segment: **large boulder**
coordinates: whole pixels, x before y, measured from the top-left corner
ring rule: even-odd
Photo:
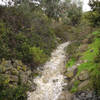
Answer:
[[[89,74],[88,71],[84,70],[85,71],[82,71],[78,77],[78,78],[80,81],[84,81],[88,79],[89,78]]]
[[[0,73],[4,73],[6,70],[5,66],[1,65],[0,66]]]
[[[27,74],[22,71],[20,71],[20,76],[22,84],[23,83],[27,83],[28,79],[28,78]]]
[[[83,52],[87,50],[88,46],[88,44],[84,44],[82,45],[81,45],[79,49],[81,51],[79,52]]]
[[[18,77],[13,75],[10,75],[10,82],[18,82]]]
[[[31,70],[27,70],[26,72],[27,76],[29,76],[33,73],[32,72]]]
[[[2,59],[1,65],[5,66],[6,68],[13,67],[10,60],[8,60]]]
[[[73,66],[68,68],[66,73],[64,74],[68,77],[66,78],[72,79],[77,73],[77,65],[75,65]]]
[[[75,81],[77,81],[76,77],[75,79],[74,77],[68,84],[68,90],[72,89],[73,85],[74,85]]]
[[[68,72],[65,74],[67,77],[69,79],[73,78],[74,74],[72,71],[70,72]]]
[[[11,72],[12,75],[18,75],[19,72],[18,72],[16,68],[11,68],[10,72]]]
[[[61,92],[63,93],[60,95],[58,100],[72,100],[73,96],[72,94],[67,91],[63,91],[65,92]]]
[[[90,82],[91,81],[87,80],[83,82],[78,86],[78,90],[80,90],[87,86]]]
[[[79,91],[74,94],[74,98],[71,100],[100,100],[99,96],[97,96],[96,97],[95,92],[91,91]]]
[[[36,90],[36,86],[38,86],[33,82],[29,80],[28,80],[27,84],[30,88],[29,87],[30,91],[35,91]]]
[[[84,44],[88,44],[89,40],[87,37],[86,39],[82,40],[83,45]]]

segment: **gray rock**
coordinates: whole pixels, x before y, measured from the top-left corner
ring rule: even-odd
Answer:
[[[32,72],[33,71],[30,70],[26,71],[27,76],[30,76]]]
[[[88,37],[87,39],[82,40],[83,45],[84,44],[87,44],[89,41]]]
[[[7,70],[6,69],[5,66],[1,65],[0,66],[0,72],[3,73]]]
[[[81,81],[87,80],[89,77],[88,71],[82,71],[79,76],[78,79]]]
[[[6,60],[4,65],[6,68],[13,67],[10,60],[7,61]]]
[[[87,80],[83,82],[78,86],[78,90],[80,90],[88,85],[90,81],[88,80]]]
[[[88,44],[84,44],[82,45],[81,45],[79,49],[80,49],[80,52],[83,52],[87,50],[88,46]]]
[[[74,98],[71,100],[100,100],[93,92],[89,91],[80,91],[76,93],[75,92]]]
[[[67,91],[65,91],[60,95],[58,100],[72,100],[73,96],[72,94]]]
[[[72,79],[77,73],[77,65],[75,65],[73,66],[68,68],[66,73],[65,74],[68,78]]]
[[[10,82],[18,82],[18,77],[16,76],[10,75]]]
[[[70,79],[73,78],[74,74],[71,70],[70,72],[68,72],[64,75],[68,76],[66,77]]]
[[[92,92],[89,93],[85,96],[88,98],[92,98],[93,97]]]
[[[11,68],[11,70],[10,70],[12,75],[18,75],[18,72],[16,68]]]
[[[81,93],[81,96],[84,97],[87,95],[85,93]]]
[[[21,71],[20,74],[21,82],[23,83],[27,83],[28,79],[28,77],[25,73]]]

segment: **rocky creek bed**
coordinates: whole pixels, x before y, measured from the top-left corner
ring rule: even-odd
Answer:
[[[69,43],[69,41],[58,46],[56,50],[51,54],[51,59],[44,65],[42,70],[41,71],[41,76],[36,77],[34,80],[33,80],[36,85],[37,86],[35,91],[31,92],[28,93],[28,100],[100,100],[100,98],[96,96],[94,91],[91,91],[87,89],[82,89],[90,84],[89,77],[89,73],[85,70],[81,72],[79,76],[77,76],[77,67],[83,62],[81,61],[77,62],[75,65],[69,68],[66,70],[65,65],[66,59],[65,51],[65,47],[67,47]],[[75,82],[78,82],[77,87],[77,92],[73,92],[73,94],[71,90],[74,88]],[[66,71],[65,73],[65,69]]]

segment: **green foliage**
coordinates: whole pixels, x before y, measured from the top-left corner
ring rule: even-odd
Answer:
[[[96,0],[90,0],[89,3],[90,8],[91,6],[92,11],[88,12],[87,17],[88,20],[90,21],[91,25],[95,27],[100,26],[100,1]]]
[[[7,87],[2,87],[2,89],[0,89],[1,93],[0,91],[0,100],[27,100],[27,93],[26,95],[27,90],[28,90],[26,86],[25,85],[23,86],[11,87],[9,87],[5,86]]]
[[[98,30],[92,33],[92,34],[96,36],[100,36],[100,30]]]
[[[78,76],[80,73],[81,72],[84,70],[90,71],[90,72],[95,69],[97,68],[97,64],[96,64],[92,62],[85,62],[87,63],[83,63],[79,66],[78,67]]]
[[[100,13],[96,11],[91,12],[91,13],[90,17],[91,16],[90,20],[93,26],[97,26],[100,25]]]
[[[94,89],[94,90],[96,93],[96,95],[100,95],[100,79],[99,81],[100,75],[100,38],[99,33],[100,33],[98,29],[97,31],[93,32],[92,35],[93,36],[92,39],[93,37],[92,41],[93,39],[92,43],[89,43],[88,46],[87,50],[83,52],[79,51],[81,50],[76,49],[80,47],[78,45],[77,48],[75,48],[75,50],[74,54],[77,50],[77,54],[80,54],[80,60],[85,61],[81,63],[78,67],[78,71],[76,75],[78,77],[82,71],[86,71],[84,70],[88,71],[90,79],[89,78],[89,83],[86,87],[82,88],[82,90],[87,89]],[[78,91],[78,87],[80,83],[80,82],[75,81],[73,86],[70,90],[70,92],[74,93]],[[68,67],[69,67],[74,64],[75,64],[75,63],[77,60],[77,58],[75,62],[74,63],[73,59],[69,59],[67,66]],[[72,53],[70,53],[71,51],[73,52],[73,50],[74,49],[72,49],[74,46],[72,46],[72,48],[71,47],[70,45],[70,49],[68,46],[69,51],[68,49],[69,52],[70,50],[69,54],[72,54]],[[85,44],[81,44],[79,45],[83,45]],[[87,38],[89,38],[88,36]],[[73,57],[72,55],[71,57]]]
[[[92,84],[91,85],[92,87],[95,91],[97,95],[100,95],[100,79],[99,81],[100,75],[100,38],[98,37],[97,37],[99,33],[98,31],[92,33],[95,35],[94,41],[89,45],[89,49],[85,52],[82,54],[82,59],[88,61],[84,63],[83,63],[79,66],[78,67],[78,74],[76,75],[79,75],[81,71],[86,70],[90,73],[90,79]]]
[[[75,63],[76,62],[75,58],[70,59],[67,63],[66,66],[67,67],[72,67]]]
[[[43,64],[47,59],[47,57],[43,51],[44,50],[40,50],[42,49],[36,47],[32,47],[31,49],[30,47],[30,53],[32,56],[32,58],[34,62],[36,65]]]
[[[98,64],[98,67],[94,69],[91,75],[92,75],[91,79],[92,81],[92,85],[94,89],[96,94],[99,95],[100,95],[100,79],[99,81],[100,77],[100,64]]]
[[[41,4],[45,9],[45,13],[48,17],[53,18],[57,20],[59,18],[60,12],[60,5],[59,4],[60,0],[50,0],[52,1],[48,0],[42,0],[41,3]]]
[[[32,67],[31,68],[29,67],[29,70],[33,69],[34,69],[35,65],[36,67],[42,64],[47,60],[50,55],[52,51],[56,46],[56,41],[57,43],[56,37],[54,31],[55,30],[51,27],[52,25],[48,17],[44,13],[37,5],[37,7],[33,4],[28,2],[28,0],[24,0],[26,1],[21,3],[21,1],[19,7],[18,5],[18,1],[16,0],[16,6],[8,7],[4,6],[0,6],[0,62],[1,60],[2,64],[0,64],[0,100],[27,100],[27,91],[29,91],[29,87],[27,85],[27,81],[24,85],[22,82],[21,77],[21,70],[23,73],[27,71],[27,66],[24,66],[21,62],[17,61],[18,60],[19,60]],[[10,67],[9,72],[5,66],[5,64],[9,67]],[[6,60],[9,61],[7,60],[11,61],[12,64],[8,63],[6,63]],[[39,75],[37,73],[33,75],[35,76]],[[15,59],[18,64],[17,65],[14,61],[15,61]],[[10,78],[14,76],[14,80]],[[6,74],[6,70],[8,71]],[[32,76],[30,75],[29,75],[30,77]],[[14,69],[13,67],[14,64]],[[3,62],[2,60],[3,58]]]
[[[99,9],[100,5],[100,1],[98,0],[89,0],[89,5],[93,11],[100,11],[100,7]]]
[[[64,24],[71,25],[72,26],[79,25],[80,24],[80,20],[82,15],[82,6],[80,0],[78,4],[78,2],[74,2],[74,0],[71,4],[71,0],[65,0],[64,2],[60,4],[61,6],[61,11],[62,9],[61,13],[62,11],[61,16],[61,18]]]
[[[96,31],[91,34],[96,35],[100,34],[100,32],[98,31]]]
[[[93,43],[89,45],[89,49],[85,52],[83,54],[83,58],[84,60],[93,61],[96,56],[99,52],[100,44],[99,46],[100,42],[100,38],[95,38],[94,42]]]
[[[88,16],[87,17],[91,23],[92,26],[100,26],[100,1],[96,0],[89,0],[89,5],[91,8],[93,10],[88,13],[90,15]]]
[[[74,26],[80,23],[80,21],[82,14],[82,9],[81,5],[76,6],[78,5],[75,4],[72,4],[68,11],[68,16],[70,19],[70,23],[68,23]]]
[[[76,80],[73,85],[73,86],[70,91],[72,93],[74,93],[78,91],[78,86],[80,82],[79,80]]]
[[[2,89],[1,85],[2,87],[3,86],[5,86],[9,84],[9,78],[6,74],[4,77],[1,73],[0,75],[0,84],[1,86],[0,87]]]
[[[54,33],[54,29],[51,26],[51,24],[47,16],[43,14],[43,13],[40,9],[34,10],[30,7],[27,12],[27,13],[24,12],[23,6],[18,6],[17,8],[15,7],[11,8],[3,7],[0,9],[3,11],[1,15],[0,22],[0,55],[0,59],[4,58],[7,59],[15,59],[22,60],[24,63],[34,65],[35,67],[35,64],[39,63],[38,65],[46,61],[46,57],[45,56],[45,60],[42,60],[44,59],[44,55],[47,56],[50,55],[51,51],[56,47],[56,37]],[[36,47],[41,49],[44,52],[43,57],[43,58],[41,56],[40,58],[34,57],[34,61],[33,58],[33,56],[30,51],[30,50],[32,47]],[[35,55],[36,57],[36,54]]]
[[[80,59],[85,60],[86,60],[86,62],[81,64],[78,68],[79,70],[80,73],[82,70],[86,70],[85,69],[90,71],[96,69],[97,65],[94,61],[97,59],[95,59],[99,53],[100,44],[99,46],[100,42],[100,38],[95,38],[93,42],[92,43],[88,45],[88,47],[87,51],[86,51],[82,54],[82,58]]]
[[[66,52],[68,53],[70,58],[78,59],[78,48],[80,44],[79,42],[75,42],[71,43],[68,47]]]
[[[21,83],[21,80],[19,76],[18,83],[16,82],[15,84],[11,82],[11,80],[10,75],[6,74],[4,73],[6,72],[1,72],[1,68],[0,71],[0,100],[27,100],[27,91],[29,91],[29,88],[27,84],[26,83],[24,84],[18,84]],[[0,68],[1,66],[6,67],[2,65],[6,65],[8,64],[4,62],[6,61],[2,61],[1,65],[0,63]],[[13,73],[12,74],[13,76]],[[17,78],[17,75],[16,76]]]

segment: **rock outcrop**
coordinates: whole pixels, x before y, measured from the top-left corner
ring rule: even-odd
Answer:
[[[12,63],[12,61],[3,59],[0,64],[0,75],[6,76],[7,77],[7,81],[9,84],[9,86],[16,86],[19,82],[20,80],[21,84],[27,84],[30,88],[31,92],[33,89],[34,91],[36,86],[34,85],[33,78],[34,77],[33,72],[29,69],[31,68],[29,68],[20,61],[16,60],[15,59]]]
[[[87,70],[84,70],[79,73],[78,72],[78,66],[85,61],[78,61],[76,64],[71,67],[67,68],[67,71],[65,73],[66,77],[65,81],[66,80],[65,82],[69,83],[68,84],[65,88],[63,93],[58,100],[99,100],[98,97],[97,98],[93,91],[91,91],[85,88],[89,86],[90,82],[90,78],[89,74]],[[73,90],[74,89],[76,90]]]

